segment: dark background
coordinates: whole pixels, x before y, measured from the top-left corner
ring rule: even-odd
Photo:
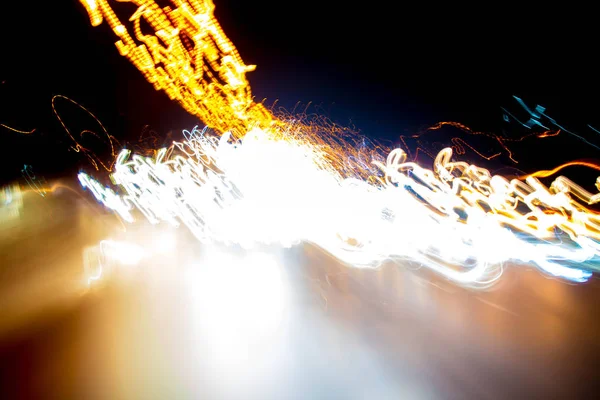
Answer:
[[[433,4],[321,1],[285,2],[216,0],[216,16],[229,37],[238,48],[246,64],[257,64],[257,70],[248,74],[256,100],[266,99],[268,105],[276,101],[290,111],[299,103],[344,125],[352,125],[365,135],[398,145],[400,136],[417,133],[439,121],[458,121],[475,130],[515,139],[531,131],[503,120],[502,106],[527,120],[522,108],[511,97],[516,94],[531,107],[541,103],[558,123],[599,145],[600,136],[586,126],[599,126],[596,65],[593,61],[596,37],[590,9],[561,6],[560,10],[542,6],[512,7],[499,3],[474,8],[455,4],[441,8]],[[115,50],[115,37],[106,24],[92,29],[84,8],[75,0],[55,2],[14,2],[1,10],[2,61],[0,67],[0,123],[19,129],[36,131],[26,136],[0,127],[4,153],[0,163],[3,180],[19,178],[26,163],[41,177],[73,176],[77,169],[90,169],[83,156],[68,150],[71,143],[51,110],[51,97],[56,94],[66,95],[91,111],[116,138],[127,144],[151,129],[168,143],[167,134],[177,140],[181,130],[202,124],[156,90]],[[599,150],[565,133],[556,138],[532,139],[513,145],[518,166],[503,155],[489,164],[469,151],[462,158],[497,169],[501,166],[516,167],[525,172],[551,168],[568,159],[596,159]],[[450,139],[458,135],[488,155],[502,150],[493,139],[478,139],[451,129],[424,137],[434,150],[450,144]],[[66,101],[58,101],[59,112],[74,135],[83,130],[101,131],[89,115]],[[567,173],[592,183],[596,173],[572,167]]]

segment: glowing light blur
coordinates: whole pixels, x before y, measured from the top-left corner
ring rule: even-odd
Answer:
[[[109,0],[79,0],[87,10],[92,26],[98,26],[105,20],[118,38],[116,45],[120,54],[129,60],[157,90],[162,90],[191,114],[195,115],[220,132],[233,131],[235,135],[244,133],[254,125],[265,127],[271,124],[272,116],[263,105],[254,102],[245,74],[255,69],[254,65],[245,65],[235,47],[227,37],[213,14],[214,6],[212,0],[171,1],[172,6],[161,7],[152,0],[118,0],[136,5],[137,9],[128,20],[134,24],[130,30],[119,19],[111,7]],[[142,29],[142,21],[152,29],[152,34]]]
[[[249,347],[258,345],[257,341],[269,343],[269,339],[282,327],[289,301],[287,284],[284,279],[281,266],[274,255],[257,251],[250,251],[246,254],[236,254],[209,245],[200,260],[201,265],[194,265],[189,268],[186,281],[191,285],[190,292],[193,296],[194,306],[202,314],[201,324],[211,328],[202,329],[202,331],[213,331],[217,337],[211,339],[220,343],[220,348],[227,349],[226,353],[232,353],[236,358],[252,349],[234,347],[238,346]],[[243,339],[246,343],[240,343],[240,331],[244,331]]]
[[[5,223],[12,220],[18,219],[23,205],[23,196],[19,184],[12,184],[10,185],[6,185],[0,188],[0,219],[1,227]]]
[[[101,279],[107,273],[113,272],[111,271],[120,265],[125,266],[136,266],[147,254],[147,250],[138,245],[122,241],[102,240],[98,245],[85,248],[83,253],[84,265],[84,272],[88,285]]]
[[[452,148],[444,149],[436,156],[431,170],[409,161],[403,149],[381,151],[381,147],[353,142],[336,127],[323,136],[324,124],[311,125],[291,119],[276,118],[260,104],[254,103],[245,74],[255,67],[246,66],[214,16],[213,0],[172,1],[173,5],[161,8],[153,0],[124,0],[137,6],[130,29],[120,21],[107,0],[81,0],[95,27],[105,20],[118,37],[117,48],[158,90],[162,90],[222,136],[209,135],[206,130],[187,132],[185,140],[155,151],[154,158],[124,150],[116,157],[111,176],[116,190],[103,185],[83,172],[78,175],[82,187],[89,189],[100,202],[131,224],[139,212],[154,225],[163,222],[176,226],[183,224],[202,242],[236,243],[248,249],[256,244],[276,243],[288,246],[303,241],[312,242],[354,267],[375,267],[387,260],[411,260],[462,284],[488,285],[500,277],[504,262],[533,263],[546,273],[574,281],[587,281],[598,255],[600,236],[600,218],[584,205],[597,203],[599,195],[590,193],[565,177],[559,177],[547,188],[534,174],[510,181],[478,166],[452,160]],[[545,109],[528,110],[537,126]],[[142,20],[153,32],[142,32]],[[545,131],[540,137],[559,134]],[[512,159],[511,151],[499,140]]]
[[[248,248],[258,244],[271,243],[290,245],[303,241],[314,243],[354,267],[375,267],[387,260],[412,260],[461,284],[488,284],[499,278],[504,262],[533,263],[549,274],[575,281],[584,281],[592,275],[585,266],[573,268],[563,263],[572,262],[583,263],[598,256],[598,217],[575,201],[574,196],[586,199],[569,180],[560,176],[549,189],[534,177],[510,181],[500,176],[492,176],[488,170],[462,162],[451,162],[451,149],[444,149],[435,160],[433,171],[406,160],[406,155],[400,148],[391,152],[385,163],[374,162],[385,175],[377,185],[353,178],[341,178],[334,170],[323,168],[318,150],[306,143],[275,139],[256,128],[242,139],[231,141],[227,134],[219,138],[195,129],[184,142],[176,142],[170,149],[160,149],[154,159],[123,152],[118,158],[111,177],[119,192],[102,185],[85,173],[78,175],[82,186],[90,189],[99,201],[129,222],[134,222],[138,211],[151,223],[183,224],[202,242],[236,243]]]

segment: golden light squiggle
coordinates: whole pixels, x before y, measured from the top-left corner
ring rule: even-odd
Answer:
[[[36,130],[35,128],[28,131],[22,130],[17,129],[4,124],[0,123],[0,127],[2,127],[6,129],[17,133],[24,134],[31,134],[35,132]]]
[[[119,19],[108,0],[80,0],[88,12],[92,25],[97,27],[105,20],[119,39],[116,43],[119,53],[131,62],[157,90],[163,90],[172,100],[176,100],[190,113],[198,117],[212,128],[222,133],[228,131],[240,136],[255,126],[265,128],[272,124],[274,119],[270,112],[260,103],[255,103],[245,74],[255,69],[254,65],[245,65],[235,47],[227,37],[213,14],[214,6],[212,0],[173,0],[171,6],[161,8],[153,0],[117,0],[122,3],[130,3],[138,7],[129,19],[132,26],[129,30]],[[145,33],[143,24],[150,26],[153,32]]]

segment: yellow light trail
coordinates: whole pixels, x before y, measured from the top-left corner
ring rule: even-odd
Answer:
[[[254,127],[266,128],[274,122],[273,116],[262,104],[254,102],[248,81],[245,74],[255,69],[254,65],[245,65],[236,48],[227,37],[213,14],[214,6],[212,0],[170,1],[174,5],[161,8],[153,0],[119,0],[123,3],[131,3],[138,8],[129,18],[130,29],[121,22],[112,8],[109,0],[81,0],[89,15],[93,26],[98,26],[105,20],[118,38],[116,45],[119,53],[130,61],[157,90],[163,90],[171,99],[180,103],[182,107],[212,128],[222,133],[229,131],[238,137]],[[152,34],[143,32],[142,20],[154,30]]]

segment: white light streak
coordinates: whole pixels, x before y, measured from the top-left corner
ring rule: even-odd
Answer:
[[[402,149],[392,150],[385,163],[374,162],[384,175],[380,183],[371,183],[353,178],[342,179],[334,169],[327,166],[319,146],[306,142],[277,139],[262,130],[254,129],[239,141],[232,141],[227,133],[220,138],[195,129],[181,142],[175,142],[171,148],[158,150],[154,158],[132,155],[126,149],[119,155],[111,176],[117,191],[102,185],[84,173],[78,174],[81,185],[92,192],[97,200],[129,222],[135,222],[137,212],[154,224],[184,225],[201,242],[236,243],[248,248],[258,244],[277,244],[288,246],[301,242],[312,242],[353,267],[376,267],[387,260],[406,260],[418,263],[460,284],[471,285],[490,284],[500,277],[503,263],[532,263],[550,275],[582,283],[590,277],[589,267],[583,265],[599,255],[600,220],[572,198],[569,188],[581,189],[562,176],[549,189],[533,176],[524,182],[491,175],[488,170],[462,162],[451,162],[452,149],[441,150],[431,171],[407,160]]]

